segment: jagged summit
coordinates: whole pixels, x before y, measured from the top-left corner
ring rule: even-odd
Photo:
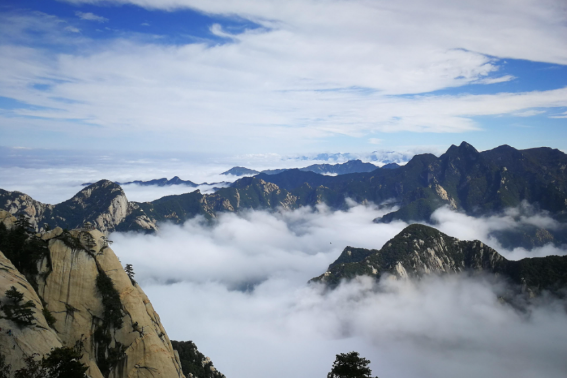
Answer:
[[[463,272],[482,272],[501,276],[535,293],[545,290],[558,292],[567,286],[567,256],[550,256],[543,258],[528,258],[518,261],[509,261],[492,248],[479,241],[463,241],[447,235],[434,228],[420,224],[412,224],[386,243],[380,250],[346,247],[337,260],[331,264],[325,273],[311,281],[324,283],[333,287],[337,285],[343,280],[348,280],[363,275],[379,278],[386,273],[402,279],[417,278],[432,274],[453,274]]]

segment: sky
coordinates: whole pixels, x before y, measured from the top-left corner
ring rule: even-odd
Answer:
[[[380,0],[250,0],[246,1],[158,0],[3,0],[0,9],[0,147],[84,151],[187,153],[236,156],[242,154],[344,152],[359,153],[377,150],[405,150],[415,148],[445,149],[464,140],[483,151],[505,143],[520,148],[545,146],[567,150],[567,6],[563,0],[427,0],[384,1]]]

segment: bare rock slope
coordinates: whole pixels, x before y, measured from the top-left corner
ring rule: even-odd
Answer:
[[[0,253],[0,300],[4,306],[8,301],[4,293],[13,286],[24,295],[24,301],[30,300],[34,303],[32,324],[21,325],[4,315],[0,321],[0,351],[16,371],[22,364],[22,357],[37,353],[43,356],[52,349],[63,346],[79,348],[83,355],[82,360],[89,368],[87,375],[93,378],[160,377],[184,377],[179,359],[156,312],[142,289],[128,277],[101,231],[90,229],[76,229],[69,232],[57,228],[47,233],[39,234],[35,237],[47,246],[46,253],[36,259],[37,266],[23,274],[4,255]],[[16,220],[6,212],[1,212],[0,219],[3,228],[7,224],[15,224]]]

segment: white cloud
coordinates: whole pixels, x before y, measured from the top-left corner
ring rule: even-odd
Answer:
[[[88,12],[83,12],[77,11],[76,10],[75,15],[81,19],[91,21],[102,23],[108,22],[108,19],[104,17]]]
[[[565,370],[561,351],[567,347],[567,317],[561,304],[550,301],[531,307],[527,313],[517,312],[497,299],[508,288],[502,283],[495,283],[488,279],[459,276],[428,278],[419,283],[382,280],[378,285],[363,277],[328,293],[317,285],[307,286],[307,280],[322,273],[346,245],[377,249],[406,226],[401,222],[387,225],[372,223],[372,219],[386,211],[370,206],[356,205],[346,212],[330,212],[325,208],[270,213],[259,211],[222,215],[211,228],[194,219],[181,226],[165,226],[159,235],[112,234],[113,247],[123,263],[133,263],[137,279],[151,299],[172,339],[195,341],[202,352],[211,357],[217,368],[228,376],[238,378],[266,377],[266,371],[276,378],[323,376],[330,370],[335,354],[355,350],[372,361],[373,374],[380,376],[416,377],[530,377],[534,376],[563,377]],[[440,218],[444,231],[458,223],[452,230],[476,238],[501,226],[496,218],[489,220],[488,225],[458,215]],[[501,216],[501,221],[515,216],[513,212]],[[515,227],[513,220],[508,226]]]
[[[122,35],[124,39],[82,41],[78,53],[58,54],[32,49],[23,61],[12,52],[19,48],[8,45],[2,47],[0,95],[44,108],[18,109],[0,118],[1,125],[13,124],[15,117],[23,117],[34,131],[53,127],[69,136],[76,133],[78,119],[101,128],[81,130],[100,145],[107,143],[101,135],[111,134],[116,138],[134,138],[144,147],[174,143],[176,148],[202,149],[207,145],[222,150],[244,151],[261,146],[267,151],[309,148],[324,138],[335,136],[361,137],[378,132],[467,132],[481,129],[470,117],[521,112],[535,106],[543,108],[566,106],[565,89],[537,92],[476,96],[392,97],[397,94],[420,93],[482,81],[498,72],[497,60],[488,56],[520,58],[560,63],[567,61],[561,13],[554,13],[555,1],[537,2],[525,0],[511,8],[505,1],[471,2],[463,11],[461,3],[439,1],[434,4],[411,0],[400,6],[385,2],[327,1],[324,6],[314,1],[270,2],[218,2],[178,1],[156,2],[145,0],[136,3],[143,6],[170,9],[185,6],[211,13],[242,16],[261,24],[262,28],[229,35],[220,25],[212,26],[213,33],[231,38],[226,44],[195,43],[171,46],[157,45],[135,36]],[[46,78],[58,78],[48,94],[30,90],[31,84]],[[221,133],[224,138],[211,141],[211,134]],[[35,70],[19,68],[23,62]],[[29,21],[21,34],[33,26]],[[505,75],[491,81],[510,77]]]
[[[558,115],[548,117],[550,118],[567,118],[567,112],[565,112]]]
[[[542,110],[538,110],[532,109],[531,110],[527,110],[519,112],[512,113],[513,116],[524,117],[530,117],[541,114],[545,113],[546,112]]]
[[[80,33],[80,29],[77,28],[73,26],[68,26],[64,28],[64,30],[74,33]]]
[[[510,81],[515,79],[517,78],[511,75],[506,75],[504,76],[493,78],[488,78],[482,79],[477,82],[480,84],[492,84]]]
[[[567,255],[566,246],[556,247],[551,244],[529,250],[520,247],[509,250],[505,249],[493,234],[495,231],[520,230],[526,226],[533,226],[550,230],[556,230],[567,229],[567,225],[560,223],[551,217],[546,212],[536,211],[533,207],[524,201],[519,207],[506,209],[503,213],[490,216],[485,216],[477,218],[453,211],[446,207],[438,209],[432,214],[431,219],[435,222],[434,227],[451,236],[464,240],[480,240],[498,251],[505,257],[511,260],[519,260],[526,257],[541,257],[551,255]]]

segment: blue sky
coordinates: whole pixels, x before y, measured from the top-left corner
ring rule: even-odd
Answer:
[[[444,149],[465,140],[482,150],[506,144],[519,148],[547,146],[567,151],[567,14],[562,0],[474,1],[423,0],[387,1],[250,0],[246,1],[156,0],[4,0],[0,6],[0,146],[9,147],[90,150],[192,152],[214,154],[340,152],[360,152],[378,150]]]

